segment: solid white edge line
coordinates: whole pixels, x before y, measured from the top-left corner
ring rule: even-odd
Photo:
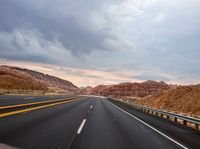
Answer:
[[[137,120],[145,125],[158,133],[168,139],[181,147],[185,149],[189,149],[186,147],[180,143],[171,138],[158,130],[152,126],[148,124],[142,120],[134,116],[126,111],[122,109],[116,105],[107,100],[108,102],[120,110],[133,118]]]
[[[77,134],[80,134],[84,125],[86,121],[86,119],[84,119],[79,127],[77,131]]]

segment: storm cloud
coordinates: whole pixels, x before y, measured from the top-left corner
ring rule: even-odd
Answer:
[[[100,70],[104,71],[109,70],[114,70],[118,72],[119,76],[123,76],[121,73],[130,74],[124,76],[128,80],[132,78],[139,80],[146,80],[150,79],[163,80],[170,82],[193,83],[199,83],[200,79],[200,59],[199,61],[200,53],[200,2],[197,0],[176,0],[172,1],[164,0],[100,0],[92,0],[88,1],[84,0],[42,0],[38,1],[28,0],[0,0],[0,59],[7,61],[35,62],[50,65],[58,65],[64,67]],[[92,74],[85,74],[85,77],[99,78]]]
[[[114,50],[115,46],[111,43],[116,42],[122,42],[118,37],[112,34],[108,26],[104,27],[105,26],[95,26],[95,18],[93,18],[100,11],[104,4],[104,2],[92,1],[88,2],[80,0],[79,1],[75,1],[57,0],[59,1],[45,0],[40,1],[24,0],[15,1],[9,0],[2,0],[0,7],[0,31],[12,33],[17,31],[23,33],[30,30],[40,35],[40,37],[47,41],[53,42],[58,41],[63,45],[66,50],[70,50],[74,55],[84,54],[88,54],[95,50]],[[17,49],[24,48],[15,45]]]

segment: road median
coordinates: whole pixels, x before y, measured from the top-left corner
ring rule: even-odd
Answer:
[[[80,100],[85,98],[87,97],[83,97],[79,96],[81,97],[75,97],[66,99],[62,99],[56,100],[38,102],[23,104],[19,104],[15,105],[7,106],[0,107],[0,118],[3,117],[9,116],[21,113],[23,113],[39,109],[50,107],[66,103],[71,102],[78,100]]]

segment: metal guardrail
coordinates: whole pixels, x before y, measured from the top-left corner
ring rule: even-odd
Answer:
[[[162,118],[167,118],[165,119],[173,120],[175,122],[179,122],[181,120],[183,125],[184,125],[195,128],[195,129],[199,130],[200,128],[200,119],[187,116],[185,116],[183,115],[170,112],[163,111],[158,109],[151,108],[146,106],[135,104],[136,103],[125,102],[121,100],[120,101],[127,104],[133,108],[150,114],[158,116]]]

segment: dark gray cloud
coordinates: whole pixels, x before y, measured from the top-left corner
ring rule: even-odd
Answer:
[[[35,30],[39,32],[43,39],[49,41],[53,41],[57,40],[64,46],[66,50],[70,50],[74,55],[78,56],[90,53],[95,50],[113,50],[112,47],[105,43],[107,39],[116,40],[118,39],[112,36],[106,31],[101,31],[96,30],[95,26],[91,26],[92,20],[89,19],[92,12],[98,10],[101,6],[101,2],[92,1],[88,2],[80,0],[75,2],[76,1],[57,0],[59,1],[45,0],[42,1],[22,0],[15,1],[11,0],[2,0],[0,3],[0,30],[6,32],[12,32],[22,28],[26,30]],[[16,48],[19,49],[21,48],[15,43]]]
[[[200,55],[200,18],[199,0],[181,0],[171,1],[165,0],[161,1],[157,0],[95,0],[55,0],[42,0],[38,1],[30,0],[0,0],[0,59],[45,63],[86,69],[103,70],[110,73],[125,72],[130,72],[131,74],[123,77],[136,76],[135,79],[175,80],[180,78],[184,78],[190,80],[190,77],[199,80],[200,72],[200,63],[199,59]],[[87,78],[92,77],[96,78],[92,74],[88,76],[84,74]]]

